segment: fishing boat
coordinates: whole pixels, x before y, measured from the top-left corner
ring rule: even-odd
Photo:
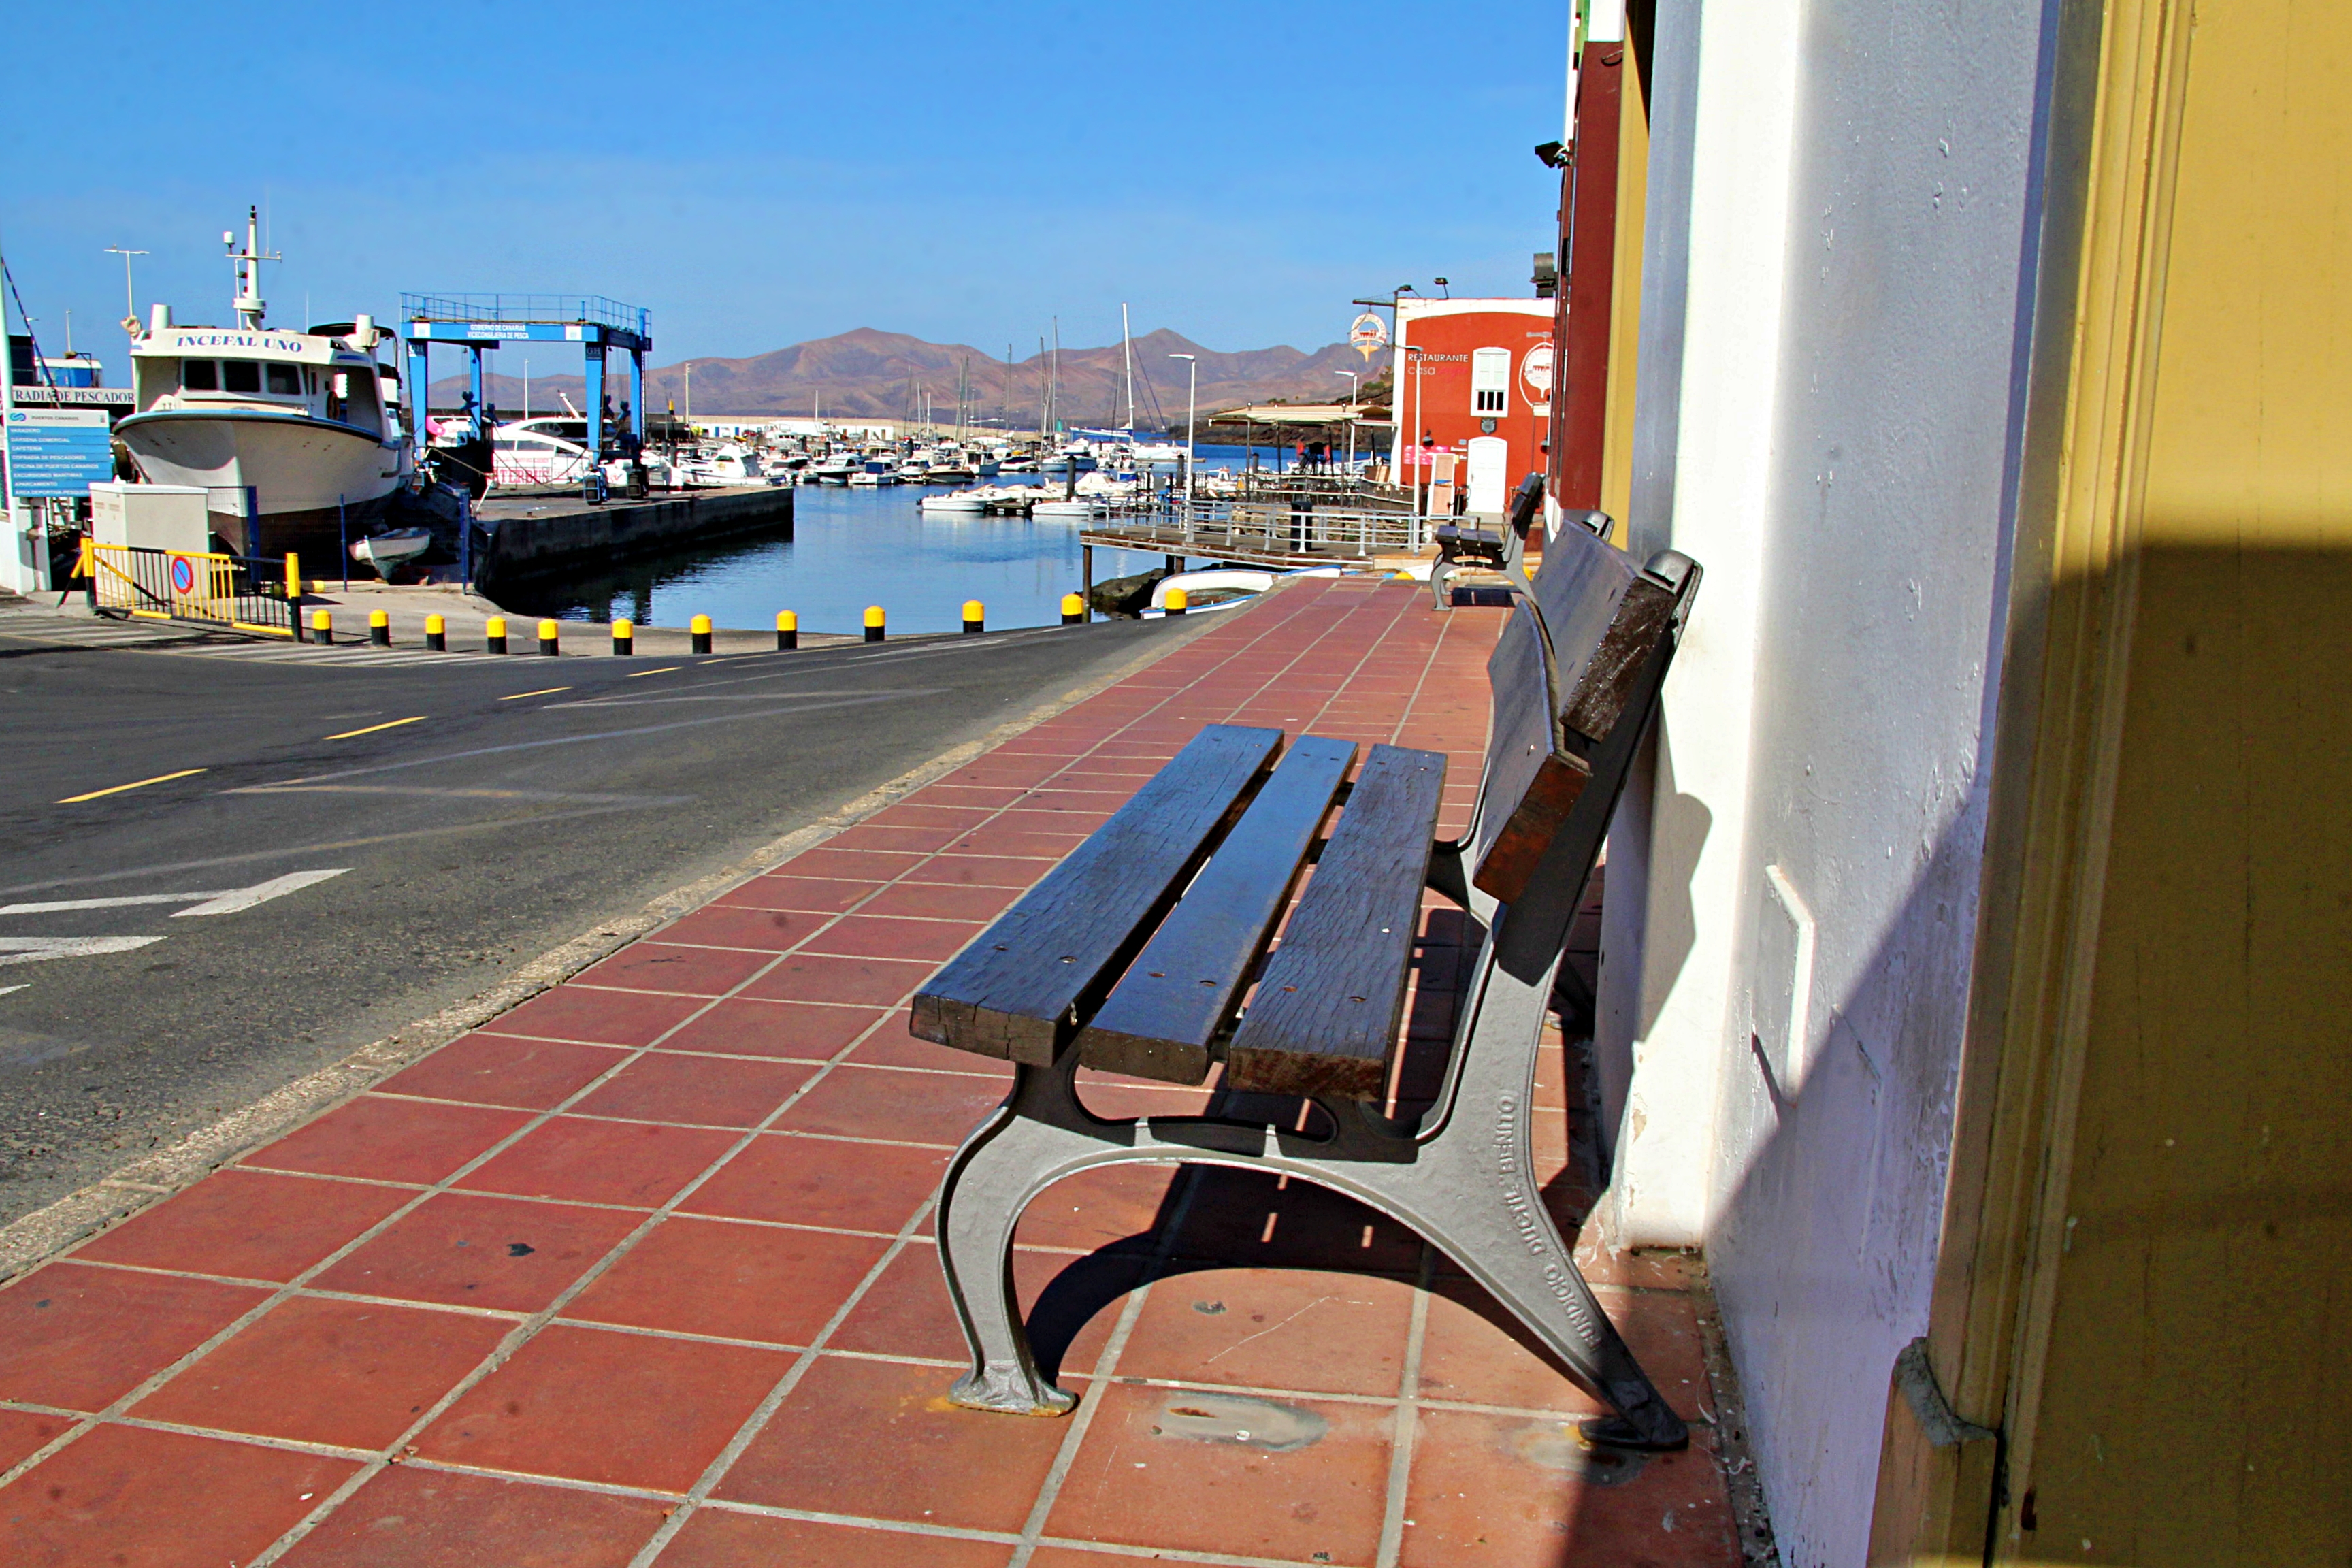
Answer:
[[[257,211],[251,210],[243,250],[226,234],[237,277],[234,328],[175,324],[170,306],[159,302],[131,346],[134,410],[114,427],[142,479],[151,483],[205,488],[215,531],[251,553],[338,550],[341,539],[375,521],[415,471],[414,448],[399,423],[397,374],[376,359],[376,346],[392,339],[367,316],[305,331],[268,328],[258,284],[259,264],[275,258],[258,247]]]

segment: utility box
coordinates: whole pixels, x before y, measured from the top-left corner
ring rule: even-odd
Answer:
[[[201,487],[117,482],[93,483],[89,488],[94,542],[205,554],[212,547],[206,489]]]

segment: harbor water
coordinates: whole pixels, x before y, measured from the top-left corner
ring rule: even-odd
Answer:
[[[918,500],[940,489],[908,485],[874,488],[802,486],[795,491],[795,524],[791,538],[755,539],[619,563],[602,574],[572,574],[500,589],[503,606],[516,615],[599,622],[625,616],[641,626],[684,626],[695,615],[708,615],[719,626],[757,628],[772,626],[777,611],[793,610],[803,631],[856,634],[867,605],[882,605],[892,631],[906,634],[957,631],[966,600],[981,600],[992,629],[1058,625],[1062,595],[1079,589],[1082,574],[1080,524],[1074,521],[920,511]],[[1164,563],[1161,555],[1097,548],[1094,560],[1095,582],[1149,571]],[[1224,463],[1203,451],[1202,468]],[[1044,487],[1058,497],[1062,485],[1056,478]]]

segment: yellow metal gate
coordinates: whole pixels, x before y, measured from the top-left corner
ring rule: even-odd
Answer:
[[[288,584],[299,584],[299,567],[293,555],[276,559],[172,551],[85,542],[80,573],[88,581],[92,609],[139,617],[192,623],[243,632],[290,637],[295,635],[296,601],[289,596]]]

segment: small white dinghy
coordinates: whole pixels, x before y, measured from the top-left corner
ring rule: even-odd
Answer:
[[[350,546],[350,555],[354,560],[372,566],[386,581],[395,567],[425,552],[433,543],[433,535],[423,526],[389,531],[362,539]]]
[[[1270,588],[1282,578],[1295,576],[1336,577],[1344,574],[1342,567],[1331,566],[1280,572],[1243,568],[1219,568],[1171,574],[1154,584],[1149,606],[1141,613],[1147,618],[1165,616],[1167,595],[1171,589],[1182,589],[1187,596],[1186,614],[1238,607]]]

